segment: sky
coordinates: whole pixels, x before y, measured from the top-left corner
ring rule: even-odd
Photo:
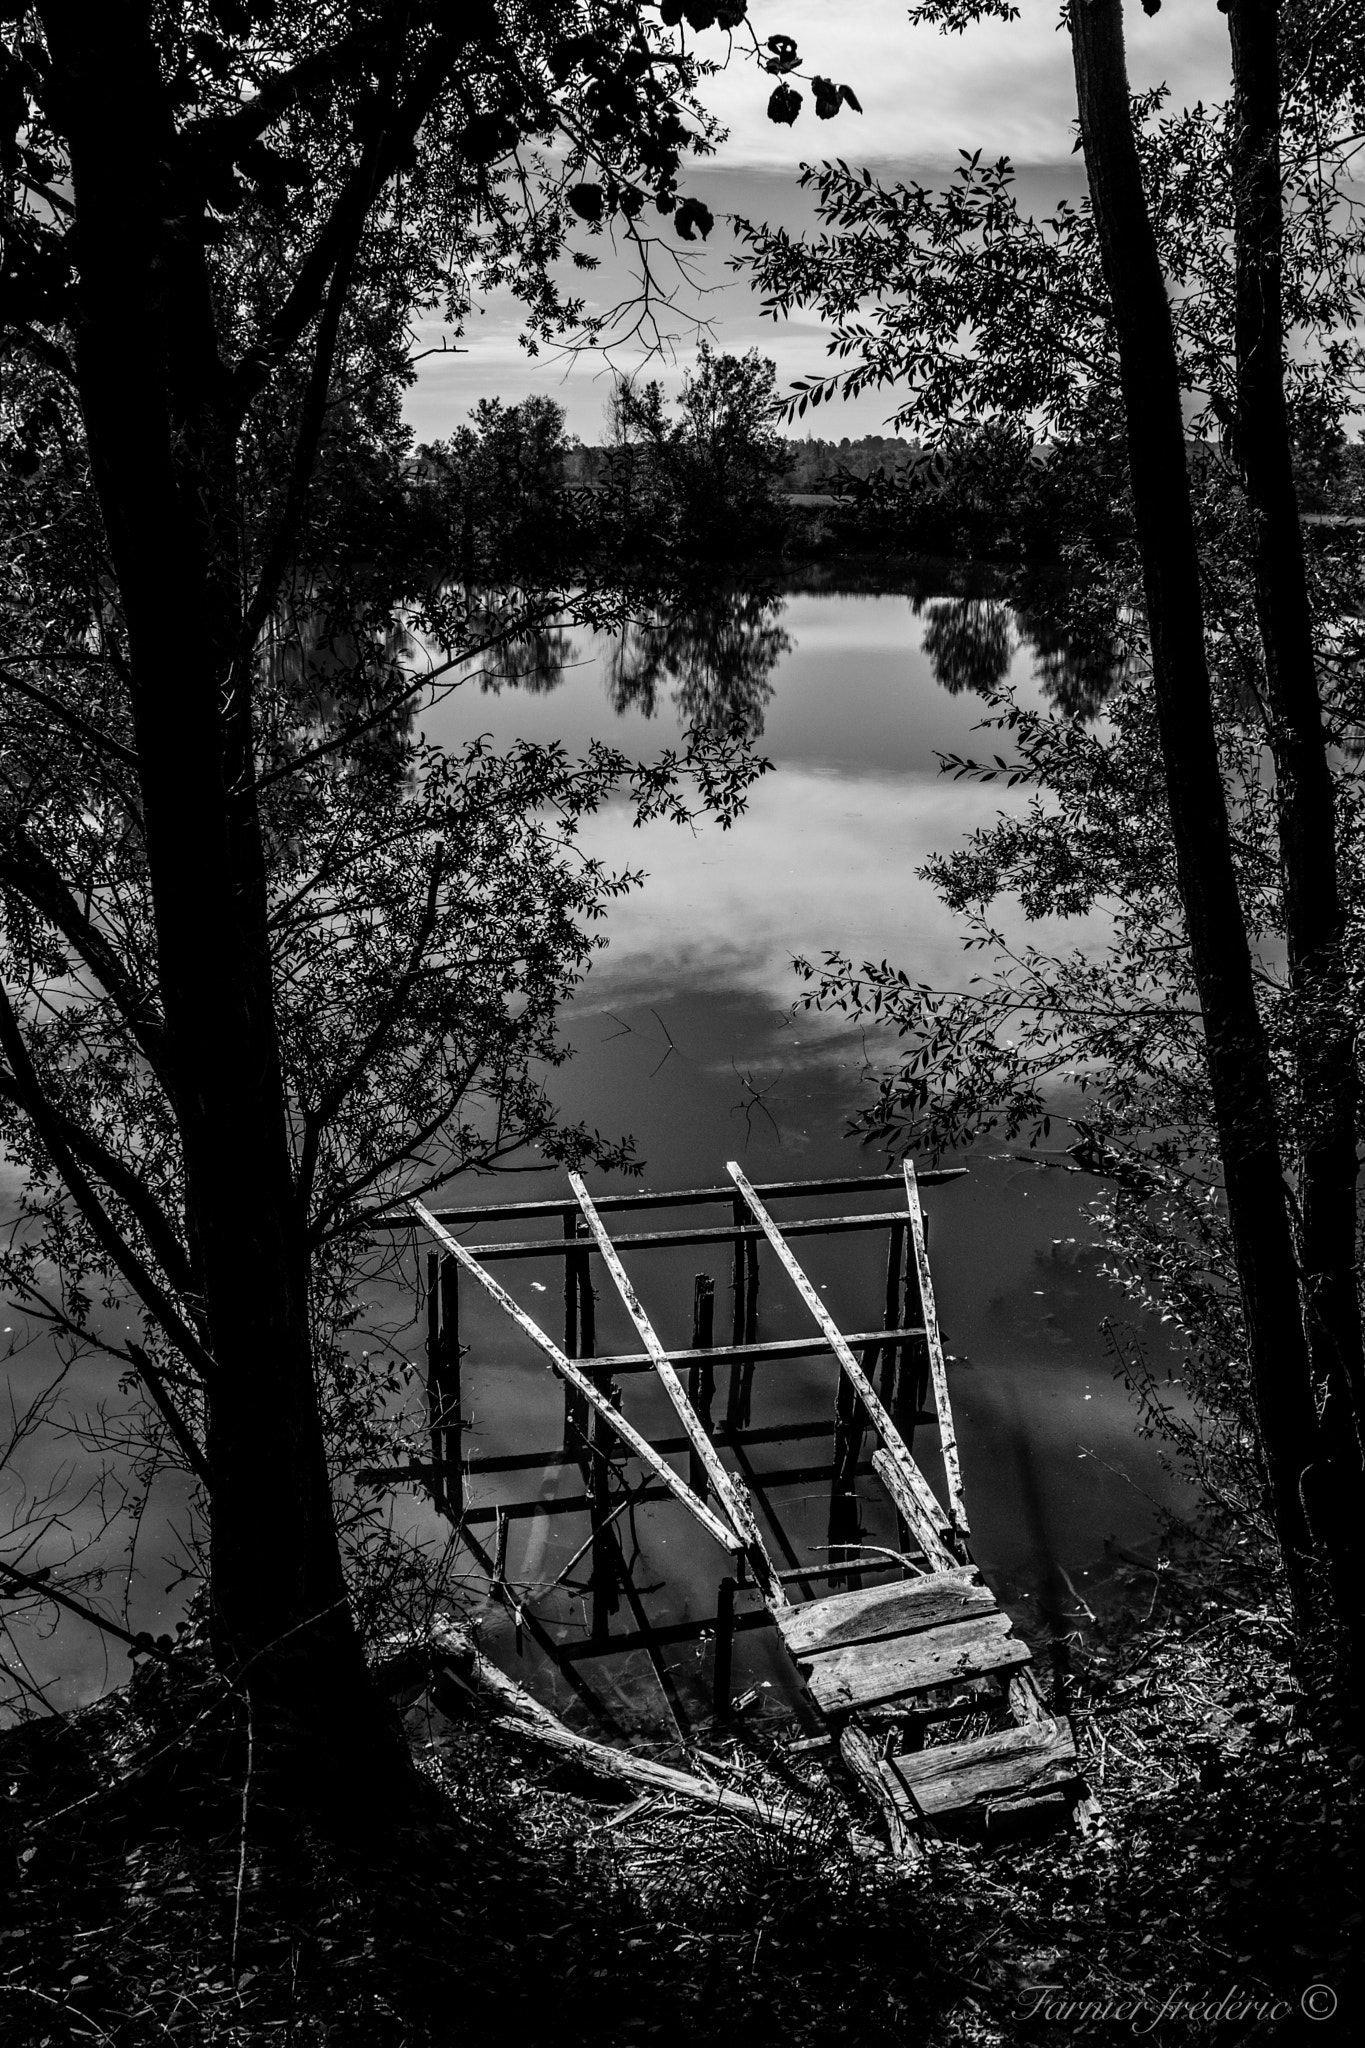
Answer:
[[[1015,23],[987,22],[951,38],[907,22],[906,0],[751,0],[750,16],[761,38],[780,31],[798,41],[803,71],[824,73],[853,86],[864,111],[820,123],[809,97],[792,129],[770,124],[764,110],[772,81],[739,55],[703,88],[706,103],[729,132],[713,158],[688,170],[682,188],[707,203],[717,224],[679,288],[672,343],[650,363],[636,347],[616,358],[620,368],[656,376],[676,390],[704,332],[715,347],[741,352],[755,345],[777,364],[779,388],[825,367],[824,328],[808,314],[778,324],[765,318],[746,282],[728,267],[740,246],[727,221],[732,215],[799,228],[812,223],[810,200],[797,185],[801,164],[839,155],[886,178],[945,184],[962,148],[1011,157],[1027,203],[1047,208],[1083,189],[1079,160],[1073,153],[1074,94],[1068,41],[1058,30],[1058,0],[1023,0]],[[599,356],[528,358],[518,342],[519,312],[509,293],[478,306],[458,353],[426,357],[406,414],[422,441],[449,435],[481,396],[514,402],[534,391],[548,393],[566,408],[569,430],[589,442],[599,441],[611,372]],[[1167,0],[1155,17],[1130,0],[1125,8],[1131,80],[1137,90],[1165,81],[1177,106],[1225,97],[1228,71],[1226,19],[1211,0]],[[869,394],[815,418],[814,430],[837,437],[885,431],[890,395]],[[590,304],[609,305],[628,295],[630,270],[607,236],[584,238],[584,245],[604,260],[585,282]],[[434,348],[443,338],[435,326],[422,330],[419,346]],[[713,31],[703,43],[720,55],[724,40]]]

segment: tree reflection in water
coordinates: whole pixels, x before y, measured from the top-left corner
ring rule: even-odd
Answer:
[[[922,647],[937,682],[955,696],[968,688],[987,696],[1004,682],[1017,650],[1028,649],[1042,694],[1063,717],[1087,719],[1095,717],[1122,673],[1124,657],[1112,617],[1090,613],[1072,592],[1039,592],[1025,602],[978,596],[911,598],[914,613],[925,620]]]
[[[636,710],[651,718],[656,714],[661,693],[667,689],[681,725],[743,733],[749,739],[760,737],[773,688],[772,671],[793,645],[789,633],[778,623],[786,602],[773,592],[718,592],[668,618],[629,625],[612,643],[606,665],[608,695],[615,711]]]

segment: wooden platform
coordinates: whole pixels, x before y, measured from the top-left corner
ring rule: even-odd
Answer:
[[[427,1266],[433,1492],[510,1603],[503,1553],[509,1520],[524,1505],[468,1508],[463,1489],[458,1277],[474,1279],[543,1355],[565,1385],[565,1447],[557,1463],[580,1462],[593,1490],[558,1505],[590,1514],[594,1635],[587,1645],[557,1646],[521,1602],[515,1611],[574,1684],[578,1656],[645,1647],[678,1721],[658,1644],[701,1630],[649,1627],[622,1571],[639,1627],[628,1639],[606,1627],[612,1522],[607,1452],[645,1468],[632,1498],[670,1499],[703,1528],[734,1570],[718,1584],[713,1689],[717,1719],[729,1718],[736,1585],[758,1591],[764,1608],[743,1623],[772,1619],[837,1752],[880,1811],[894,1855],[911,1855],[924,1832],[984,1825],[1023,1811],[1046,1824],[1083,1812],[1087,1799],[1069,1726],[1049,1713],[1033,1676],[1030,1653],[971,1560],[963,1483],[915,1168],[907,1160],[898,1176],[755,1188],[735,1161],[728,1164],[730,1187],[594,1198],[576,1172],[568,1176],[574,1201],[433,1214],[416,1198],[408,1207],[442,1247],[439,1314],[435,1255]],[[750,1427],[748,1381],[757,1362],[825,1353],[837,1362],[828,1564],[801,1568],[768,1497],[742,1446]],[[696,1275],[691,1346],[664,1345],[623,1263],[621,1253],[715,1242],[734,1245],[732,1343],[714,1343],[714,1277]],[[788,1238],[889,1226],[886,1293],[881,1327],[853,1338],[839,1329]],[[906,1577],[791,1605],[790,1590],[834,1572],[856,1570],[845,1509],[853,1505],[865,1430],[880,1440],[869,1463],[897,1517],[896,1549],[878,1553]],[[563,1348],[489,1274],[485,1259],[553,1257],[565,1259],[565,1332]],[[881,1187],[899,1179],[904,1210],[775,1222],[766,1202],[809,1191]],[[778,1262],[814,1324],[812,1336],[758,1342],[756,1313],[759,1244]],[[649,1371],[681,1422],[682,1437],[650,1441],[625,1416],[609,1381],[613,1371]],[[706,1205],[727,1199],[733,1212],[725,1225],[610,1235],[603,1213],[624,1208]],[[642,1351],[597,1358],[589,1255],[600,1261],[641,1341]],[[446,1224],[533,1213],[561,1221],[563,1237],[468,1246],[453,1237]],[[937,1491],[913,1454],[916,1425],[933,1426]],[[496,1514],[501,1537],[493,1559],[480,1550],[468,1524]],[[993,1720],[991,1731],[936,1743],[932,1737],[965,1717],[970,1728]],[[731,1371],[723,1430],[713,1412],[716,1371]],[[760,1512],[788,1560],[784,1572],[770,1552]],[[685,1449],[687,1477],[667,1462]]]
[[[928,1706],[939,1689],[990,1675],[1006,1681],[1030,1665],[1030,1654],[973,1565],[962,1565],[903,1582],[834,1595],[775,1611],[777,1626],[816,1707],[830,1721],[846,1720],[862,1709],[893,1705]],[[878,1779],[911,1827],[969,1824],[1025,1802],[1051,1799],[1061,1817],[1080,1788],[1075,1744],[1067,1724],[1044,1714],[1031,1678],[1025,1687],[1003,1685],[1001,1711],[1026,1711],[1019,1725],[961,1742],[941,1743],[886,1759],[879,1764]]]

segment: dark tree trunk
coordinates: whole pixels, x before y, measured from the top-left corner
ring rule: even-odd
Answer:
[[[370,1684],[346,1597],[326,1468],[310,1341],[307,1253],[295,1195],[272,987],[264,866],[253,774],[249,667],[239,643],[243,588],[234,478],[235,432],[215,341],[204,256],[168,182],[173,137],[142,8],[106,1],[44,9],[72,160],[78,258],[75,352],[81,404],[126,637],[170,1093],[184,1155],[188,1231],[199,1271],[214,1371],[208,1390],[212,1634],[219,1662],[250,1699],[257,1761],[293,1791],[389,1799],[408,1774],[405,1745]]]
[[[1300,1250],[1306,1324],[1315,1377],[1325,1393],[1324,1434],[1329,1456],[1358,1460],[1365,1399],[1356,1257],[1357,1119],[1359,1104],[1355,1034],[1343,953],[1345,921],[1339,886],[1335,795],[1316,679],[1311,618],[1284,385],[1282,283],[1283,213],[1280,153],[1279,0],[1230,0],[1234,93],[1230,134],[1235,215],[1237,385],[1233,452],[1244,478],[1252,531],[1256,608],[1265,664],[1269,737],[1275,763],[1289,962],[1298,1020],[1296,1045]]]
[[[1201,1011],[1234,1254],[1242,1294],[1253,1396],[1273,1518],[1292,1592],[1305,1619],[1313,1612],[1312,1536],[1301,1484],[1318,1458],[1318,1433],[1266,1039],[1257,1011],[1248,938],[1238,893],[1215,731],[1174,338],[1161,266],[1143,192],[1126,76],[1120,0],[1072,0],[1070,20],[1085,161],[1117,339],[1136,524],[1144,576],[1154,692],[1179,882]]]

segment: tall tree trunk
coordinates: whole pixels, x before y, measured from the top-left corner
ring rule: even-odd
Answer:
[[[1154,693],[1180,889],[1200,1005],[1234,1254],[1242,1295],[1254,1404],[1274,1523],[1296,1605],[1306,1620],[1314,1611],[1313,1540],[1301,1485],[1318,1458],[1318,1433],[1266,1039],[1257,1009],[1248,937],[1238,892],[1214,723],[1174,337],[1159,256],[1146,205],[1130,111],[1120,0],[1071,0],[1070,23],[1085,162],[1117,340],[1136,525],[1144,576]]]
[[[176,219],[169,118],[142,7],[106,0],[45,10],[71,155],[79,257],[75,346],[79,392],[126,637],[170,1092],[184,1157],[187,1217],[215,1367],[208,1394],[212,1635],[220,1664],[250,1700],[257,1756],[281,1787],[389,1799],[406,1780],[407,1750],[368,1678],[347,1600],[329,1489],[310,1342],[307,1255],[293,1181],[271,975],[264,865],[250,749],[250,705],[232,701],[242,606],[232,439],[201,251]]]
[[[1357,1123],[1359,1104],[1356,1039],[1344,960],[1345,917],[1339,887],[1335,796],[1316,678],[1311,619],[1285,393],[1282,279],[1284,230],[1280,148],[1279,0],[1229,0],[1234,88],[1230,137],[1234,197],[1236,392],[1234,455],[1242,472],[1251,520],[1256,608],[1264,657],[1284,883],[1289,964],[1297,1018],[1300,1250],[1306,1324],[1315,1377],[1326,1398],[1323,1419],[1328,1456],[1359,1462],[1365,1397],[1356,1249]]]

